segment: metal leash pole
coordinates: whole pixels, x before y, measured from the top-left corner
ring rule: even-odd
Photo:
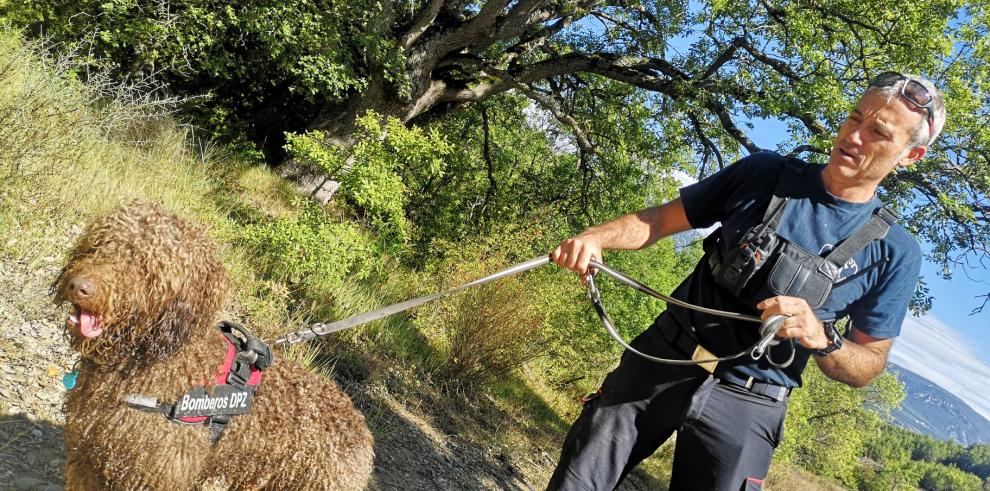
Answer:
[[[549,256],[542,256],[519,264],[493,274],[445,291],[415,298],[343,319],[330,323],[318,323],[306,328],[286,334],[274,341],[276,346],[294,344],[383,318],[440,298],[477,286],[509,276],[540,267],[550,262]]]
[[[760,340],[751,348],[731,356],[709,360],[669,360],[649,356],[635,350],[622,339],[606,314],[593,278],[589,277],[589,296],[597,313],[611,336],[623,346],[636,354],[660,363],[687,364],[698,364],[733,359],[748,353],[755,358],[762,356],[774,340],[774,335],[786,316],[774,316],[764,321],[758,317],[703,307],[691,304],[657,292],[649,287],[614,270],[597,260],[591,260],[590,266],[612,277],[621,283],[643,293],[671,304],[712,315],[738,320],[760,323]],[[273,342],[277,346],[286,346],[306,341],[335,332],[377,320],[470,288],[546,265],[550,262],[549,256],[541,256],[487,276],[448,290],[411,299],[330,323],[316,323],[309,327],[285,334]]]

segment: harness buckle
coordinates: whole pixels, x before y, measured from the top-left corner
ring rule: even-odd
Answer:
[[[160,412],[160,405],[158,400],[154,397],[137,394],[130,394],[125,397],[123,402],[129,407],[138,410],[154,412]]]

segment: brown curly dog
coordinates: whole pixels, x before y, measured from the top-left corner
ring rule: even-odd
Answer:
[[[73,309],[65,325],[80,356],[78,386],[68,392],[66,406],[66,481],[68,489],[144,489],[187,490],[218,481],[233,489],[363,489],[373,468],[373,439],[363,417],[338,385],[280,358],[265,371],[248,414],[233,416],[218,441],[211,445],[207,425],[173,423],[162,414],[131,409],[121,401],[130,394],[146,395],[171,404],[192,388],[212,379],[226,357],[225,341],[217,328],[218,314],[228,292],[227,274],[217,258],[212,244],[202,231],[153,204],[136,202],[90,225],[71,253],[70,260],[54,284],[56,304],[71,302]]]

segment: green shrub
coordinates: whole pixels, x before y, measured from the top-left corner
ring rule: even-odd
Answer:
[[[508,278],[458,294],[441,313],[433,318],[444,335],[441,351],[441,360],[435,372],[442,378],[468,386],[476,386],[508,374],[545,351],[541,329],[544,318],[535,310],[532,294],[518,278]]]
[[[983,483],[979,477],[965,472],[953,466],[949,466],[937,464],[928,464],[928,468],[921,480],[919,484],[922,489],[932,491],[977,491],[983,489]]]
[[[357,209],[361,218],[382,235],[386,242],[391,245],[404,243],[410,238],[412,231],[405,214],[410,191],[408,183],[415,179],[421,179],[442,175],[445,166],[444,157],[451,153],[453,147],[435,128],[427,130],[417,127],[406,128],[398,119],[381,117],[370,111],[358,119],[357,141],[346,157],[341,149],[328,145],[325,132],[315,131],[300,135],[288,134],[285,148],[291,157],[304,166],[318,168],[340,183],[338,193]]]
[[[0,182],[8,183],[14,180],[27,179],[53,174],[79,160],[85,152],[87,140],[95,134],[101,122],[94,111],[86,106],[91,89],[64,78],[64,72],[73,68],[73,60],[65,59],[57,60],[44,58],[44,51],[38,43],[23,43],[21,37],[5,29],[0,37],[0,141]]]
[[[246,225],[241,232],[241,240],[253,250],[262,270],[271,278],[305,286],[310,294],[320,298],[333,293],[347,278],[360,279],[368,274],[373,256],[378,253],[373,243],[357,223],[333,221],[319,206],[297,197],[298,214],[291,213],[268,221]]]

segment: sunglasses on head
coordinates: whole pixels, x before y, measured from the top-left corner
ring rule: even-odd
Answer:
[[[886,87],[893,86],[902,81],[906,81],[901,87],[900,92],[900,96],[916,106],[927,110],[927,120],[929,128],[929,140],[934,132],[934,96],[921,82],[917,80],[897,72],[889,71],[880,74],[871,82],[870,87]]]

